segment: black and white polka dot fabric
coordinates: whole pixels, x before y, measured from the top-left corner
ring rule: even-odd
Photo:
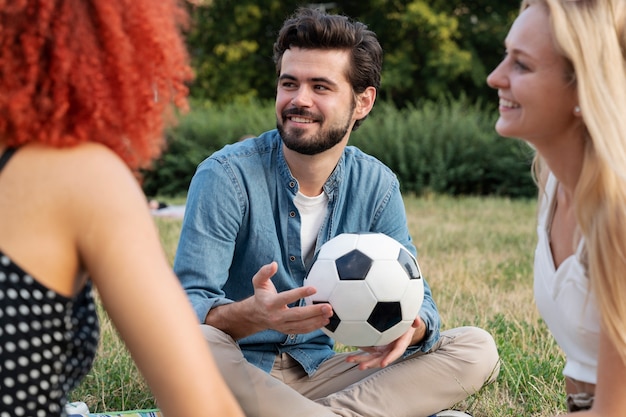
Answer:
[[[37,417],[65,416],[64,406],[68,392],[75,388],[91,367],[97,348],[99,333],[99,325],[90,281],[76,297],[71,299],[58,294],[46,288],[0,252],[0,417],[18,417],[22,416]]]

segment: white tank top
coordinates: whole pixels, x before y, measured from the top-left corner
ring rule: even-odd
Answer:
[[[590,289],[590,284],[580,260],[585,241],[581,241],[575,253],[563,261],[556,271],[550,247],[549,231],[554,212],[557,179],[550,173],[544,194],[540,200],[538,219],[538,241],[535,253],[534,268],[534,294],[537,307],[548,327],[566,356],[566,364],[562,374],[577,380],[596,384],[596,378],[600,317],[595,299]]]

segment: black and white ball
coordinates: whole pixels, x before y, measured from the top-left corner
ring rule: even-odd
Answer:
[[[317,293],[305,299],[306,304],[328,303],[332,306],[334,313],[328,325],[321,329],[329,336],[339,343],[351,346],[378,346],[390,343],[406,332],[416,317],[423,302],[424,290],[420,269],[416,260],[406,248],[393,238],[381,233],[343,233],[325,243],[318,253],[304,281],[304,285],[316,287]]]

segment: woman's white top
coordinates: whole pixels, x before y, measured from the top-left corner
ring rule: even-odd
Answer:
[[[566,258],[556,270],[550,246],[550,228],[555,209],[557,179],[550,173],[545,192],[540,200],[538,219],[538,241],[535,254],[534,267],[534,292],[536,304],[540,313],[558,344],[567,356],[563,375],[588,383],[596,383],[596,377],[600,318],[595,298],[592,293],[585,269],[580,260],[584,245],[582,239],[575,253]]]

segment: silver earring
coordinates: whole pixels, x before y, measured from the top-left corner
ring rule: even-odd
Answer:
[[[575,106],[574,111],[577,115],[578,114],[582,111],[581,110],[580,106],[576,105],[578,106]]]

